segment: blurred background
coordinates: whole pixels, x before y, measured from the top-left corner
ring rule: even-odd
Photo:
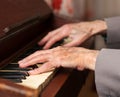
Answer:
[[[120,6],[120,0],[45,0],[49,6],[53,9],[54,13],[55,13],[66,16],[79,19],[87,19],[91,20],[96,19],[101,19],[109,17],[116,16],[120,15],[120,10],[119,12]]]

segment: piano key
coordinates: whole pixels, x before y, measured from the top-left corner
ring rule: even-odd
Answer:
[[[34,46],[36,47],[32,47],[34,48],[28,50],[23,54],[14,59],[11,63],[7,65],[4,69],[0,70],[0,74],[1,78],[2,76],[6,79],[10,80],[18,84],[22,84],[21,85],[29,87],[35,89],[39,90],[39,91],[43,89],[50,80],[51,80],[55,73],[54,73],[55,71],[54,70],[46,73],[35,75],[30,75],[30,77],[27,71],[29,71],[29,70],[37,68],[41,66],[42,64],[43,63],[36,64],[32,66],[30,66],[26,68],[19,68],[19,64],[17,62],[25,57],[38,50],[42,49],[43,48],[37,45]],[[24,78],[19,77],[22,76],[20,75],[25,76],[25,78],[23,77]],[[55,44],[54,46],[56,46]]]
[[[0,77],[7,79],[25,79],[27,78],[23,75],[0,75]]]
[[[24,68],[20,68],[18,64],[19,63],[13,63],[13,62],[9,64],[4,68],[2,69],[5,70],[14,70],[27,71],[37,68],[39,67],[36,65],[31,66]]]
[[[51,71],[44,73],[36,75],[31,75],[26,77],[26,79],[22,79],[22,81],[23,82],[19,83],[18,84],[29,87],[33,89],[35,89],[39,91],[41,91],[44,87],[45,89],[45,87],[48,83],[53,77],[55,73],[54,69],[53,71]]]
[[[2,70],[6,70],[5,69],[11,70],[15,70],[26,71],[32,70],[32,68],[18,68],[12,67],[14,68],[6,68]]]
[[[16,83],[22,83],[22,80],[20,79],[7,79]]]
[[[3,70],[15,70],[24,71],[28,71],[34,69],[32,68],[36,68],[34,67],[22,68],[18,67],[14,67],[10,66],[12,67],[8,66],[10,67],[3,68]]]
[[[0,75],[6,74],[10,74],[8,75],[13,74],[17,74],[22,75],[29,76],[29,73],[26,71],[14,70],[0,70]]]

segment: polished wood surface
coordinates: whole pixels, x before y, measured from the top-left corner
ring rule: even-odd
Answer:
[[[2,14],[0,17],[1,22],[0,24],[2,25],[0,28],[0,56],[1,54],[0,63],[0,69],[7,65],[18,56],[24,53],[27,49],[32,47],[34,45],[41,39],[50,31],[55,29],[67,23],[76,22],[73,20],[71,20],[60,17],[52,14],[52,12],[49,8],[43,1],[44,0],[26,0],[22,1],[18,0],[14,2],[11,0],[1,0],[0,7],[0,14]],[[3,97],[37,97],[38,95],[41,97],[76,97],[77,95],[84,83],[88,73],[88,71],[83,71],[81,72],[76,70],[60,68],[56,73],[48,84],[40,93],[36,90],[28,87],[22,86],[8,80],[4,79],[0,79],[0,96]],[[82,45],[88,47],[92,47],[91,43],[93,42],[89,41]],[[5,9],[4,8],[5,6],[9,6]]]
[[[2,79],[0,77],[0,97],[37,97],[38,93],[36,90],[22,86],[14,83],[8,80]]]
[[[81,72],[76,70],[70,69],[72,70],[68,69],[64,69],[62,68],[56,75],[48,85],[43,91],[40,96],[41,97],[77,97],[79,93],[79,92],[84,84],[85,82],[86,76],[87,78],[88,71],[83,71]]]

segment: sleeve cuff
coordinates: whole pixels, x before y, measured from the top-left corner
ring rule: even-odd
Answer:
[[[119,93],[120,87],[120,50],[112,49],[102,49],[99,54],[97,58],[95,70],[95,81],[97,90],[99,97],[107,97],[107,95],[111,95],[111,97],[118,97],[116,96],[120,95],[120,91]]]
[[[107,44],[108,48],[117,48],[115,49],[120,48],[120,44],[119,46],[120,42],[120,17],[111,17],[113,18],[109,18],[105,19],[106,22],[108,27],[107,34]]]

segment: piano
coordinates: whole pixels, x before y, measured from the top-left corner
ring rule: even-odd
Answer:
[[[75,22],[74,20],[66,19],[62,17],[55,15],[52,11],[43,0],[14,0],[16,1],[10,0],[1,0],[0,3],[0,97],[77,97],[78,94],[84,84],[89,71],[85,70],[86,71],[79,71],[72,69],[59,68],[59,69],[45,73],[31,76],[30,77],[27,73],[28,70],[36,68],[41,64],[35,64],[35,66],[30,67],[22,69],[18,67],[17,61],[29,55],[37,50],[41,50],[43,48],[37,45],[38,41],[44,37],[48,32],[57,28],[67,23]],[[91,41],[87,41],[83,46],[91,48],[93,46],[93,42]],[[61,41],[55,45],[56,46],[60,45]]]

